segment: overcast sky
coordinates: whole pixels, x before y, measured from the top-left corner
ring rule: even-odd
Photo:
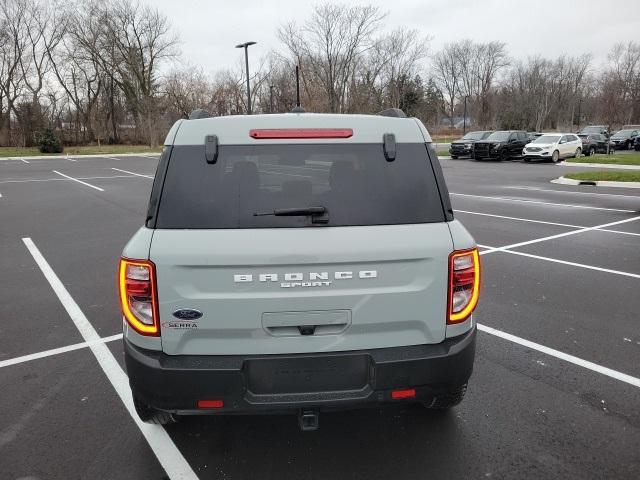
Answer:
[[[571,55],[590,53],[594,55],[595,65],[605,61],[607,53],[615,42],[640,41],[640,2],[636,0],[479,0],[370,0],[359,3],[379,6],[382,11],[389,12],[383,29],[392,30],[399,27],[416,30],[431,38],[430,47],[431,53],[446,43],[462,38],[468,38],[478,41],[500,40],[506,43],[509,54],[516,59],[538,54],[548,57],[555,57],[564,53]],[[274,32],[286,20],[294,19],[301,23],[309,16],[311,6],[318,3],[301,0],[254,0],[234,1],[212,0],[146,0],[150,5],[154,5],[167,15],[181,39],[182,62],[202,66],[207,73],[237,66],[243,54],[233,46],[246,41],[258,41],[257,45],[250,47],[250,59],[265,55],[272,49],[283,49]]]

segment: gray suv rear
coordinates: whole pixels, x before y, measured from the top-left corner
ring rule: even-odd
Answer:
[[[478,300],[480,275],[479,257],[474,240],[453,215],[449,196],[429,134],[418,119],[372,115],[330,115],[301,113],[210,118],[178,121],[167,136],[153,184],[146,222],[124,248],[119,270],[119,288],[123,317],[126,364],[136,408],[143,420],[156,423],[174,422],[180,415],[276,412],[298,412],[302,429],[317,428],[318,412],[326,409],[416,401],[432,408],[447,408],[461,402],[473,366],[476,330],[471,314]]]

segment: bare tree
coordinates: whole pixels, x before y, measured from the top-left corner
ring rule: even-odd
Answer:
[[[101,7],[99,18],[103,25],[103,35],[97,47],[102,66],[105,70],[115,72],[111,80],[123,91],[136,122],[145,132],[147,141],[151,147],[158,144],[158,132],[156,127],[158,83],[158,69],[163,61],[173,58],[177,55],[177,37],[172,34],[167,18],[156,9],[126,0],[115,0],[111,3]]]
[[[170,110],[175,113],[178,117],[187,118],[194,109],[201,108],[208,108],[213,100],[213,88],[210,81],[201,69],[189,66],[182,69],[174,69],[164,78],[163,85],[163,92],[167,103]]]
[[[317,82],[321,85],[326,99],[327,109],[331,112],[345,112],[348,89],[358,58],[372,46],[374,35],[385,15],[381,13],[377,7],[369,6],[353,6],[325,4],[315,6],[311,16],[300,28],[293,22],[283,25],[278,31],[278,36],[288,49],[294,61],[303,65],[302,72],[306,82]]]
[[[27,0],[0,0],[0,90],[4,104],[0,112],[0,130],[2,134],[2,144],[10,144],[11,124],[11,115],[16,109],[16,103],[25,90],[25,75],[21,67],[28,48],[28,27]]]
[[[452,129],[454,126],[454,120],[455,104],[460,92],[460,67],[457,50],[455,44],[447,44],[443,49],[435,54],[433,58],[434,76],[435,80],[442,91],[445,100],[447,104],[448,113]]]
[[[631,123],[632,119],[640,117],[640,43],[631,41],[626,44],[621,43],[614,45],[609,55],[609,76],[615,80],[619,88],[619,94],[621,98],[624,120],[625,123]],[[612,88],[611,83],[608,88]]]

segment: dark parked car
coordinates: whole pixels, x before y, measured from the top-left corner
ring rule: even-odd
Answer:
[[[529,135],[524,131],[496,131],[483,140],[477,141],[474,145],[474,160],[506,160],[516,157],[521,157],[524,146],[530,141]]]
[[[633,148],[636,138],[640,135],[640,131],[635,129],[625,129],[617,132],[611,137],[611,141],[615,150],[628,150]]]
[[[452,141],[449,151],[452,159],[456,159],[463,156],[473,157],[473,147],[475,142],[487,138],[493,131],[475,131],[468,133],[458,140]]]
[[[586,126],[581,130],[577,133],[580,134],[600,134],[605,135],[608,139],[609,135],[608,127],[604,125],[592,125],[590,126]]]
[[[582,151],[585,156],[589,156],[598,153],[607,153],[607,138],[602,134],[579,134],[579,136],[582,141]]]

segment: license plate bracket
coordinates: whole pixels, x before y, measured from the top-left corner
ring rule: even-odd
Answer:
[[[367,355],[340,355],[342,356],[296,357],[289,357],[274,359],[254,359],[245,361],[243,368],[247,382],[248,390],[257,395],[306,393],[359,390],[367,385],[370,359]]]

